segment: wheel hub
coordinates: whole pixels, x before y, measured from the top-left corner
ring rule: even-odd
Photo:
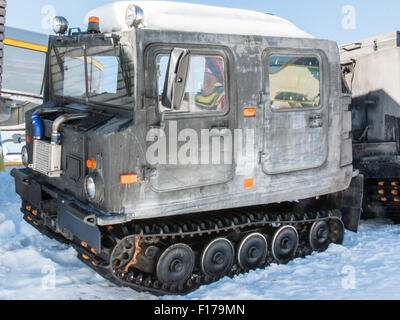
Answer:
[[[329,224],[325,221],[320,221],[314,223],[310,230],[309,237],[309,243],[311,248],[315,251],[321,251],[326,250],[326,249],[329,245]]]
[[[272,252],[273,256],[277,262],[282,264],[286,263],[293,258],[297,250],[299,242],[299,238],[297,230],[292,226],[284,226],[277,230],[274,236],[272,244]]]
[[[216,239],[210,243],[208,245],[203,252],[201,260],[201,268],[204,274],[214,278],[218,278],[222,277],[228,273],[231,269],[233,265],[234,259],[234,249],[232,243],[228,239],[224,238]]]
[[[159,259],[157,266],[157,277],[160,282],[170,285],[175,284],[180,285],[186,282],[192,275],[195,262],[194,254],[192,250],[188,245],[184,244],[176,244],[171,246],[163,253]]]
[[[260,267],[265,262],[268,251],[268,246],[267,242],[265,238],[262,234],[258,233],[253,233],[243,239],[240,244],[238,249],[237,258],[239,266],[245,269],[254,269]]]

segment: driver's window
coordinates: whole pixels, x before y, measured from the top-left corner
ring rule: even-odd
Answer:
[[[182,104],[179,109],[171,112],[188,113],[194,113],[217,112],[221,111],[225,109],[226,101],[225,63],[224,58],[220,56],[204,55],[192,55],[190,58],[190,63],[186,88]],[[170,55],[159,55],[156,60],[157,74],[157,81],[160,112],[170,111],[162,105],[161,99],[164,89],[165,81],[168,69]]]

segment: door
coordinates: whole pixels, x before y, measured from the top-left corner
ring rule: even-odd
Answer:
[[[165,83],[170,75],[169,66],[172,48],[160,48],[150,51],[149,56],[154,66],[152,82],[156,85],[157,102],[155,119],[148,124],[147,149],[147,159],[149,167],[153,168],[150,180],[152,188],[159,192],[163,192],[193,188],[225,183],[232,179],[234,172],[233,142],[234,137],[235,113],[230,96],[228,76],[228,55],[225,51],[220,49],[203,51],[199,49],[181,48],[185,50],[189,49],[189,58],[188,69],[184,73],[185,81],[183,95],[178,105],[166,106],[163,97],[163,93],[166,87]]]
[[[323,91],[326,74],[324,67],[328,64],[322,52],[314,52],[308,51],[300,53],[296,51],[278,51],[269,51],[264,54],[264,62],[266,89],[269,94],[269,100],[264,107],[264,148],[262,154],[262,163],[264,172],[271,175],[305,170],[322,166],[328,158],[328,128],[329,124],[328,113],[328,98],[329,92]]]

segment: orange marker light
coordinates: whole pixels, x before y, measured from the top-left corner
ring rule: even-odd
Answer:
[[[26,139],[26,141],[28,144],[31,143],[31,136],[27,136]]]
[[[120,178],[120,183],[123,184],[134,184],[138,182],[138,175],[136,174],[130,174],[128,175],[121,175]]]
[[[87,163],[87,168],[90,169],[95,169],[96,167],[96,163],[94,159],[88,159],[86,165]]]
[[[93,23],[99,23],[100,21],[98,17],[92,16],[93,17],[89,17],[89,22],[91,23],[95,22]]]
[[[256,115],[256,109],[254,108],[245,108],[244,111],[244,117],[255,117]]]
[[[255,185],[255,181],[252,177],[251,179],[246,179],[244,182],[244,188],[247,189],[253,188]]]

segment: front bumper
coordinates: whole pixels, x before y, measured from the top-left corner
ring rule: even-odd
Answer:
[[[70,234],[73,239],[68,239],[74,241],[87,243],[90,247],[94,248],[97,252],[101,252],[101,233],[100,228],[97,223],[99,217],[104,217],[105,214],[88,205],[82,203],[70,196],[46,185],[40,181],[40,178],[33,175],[30,169],[15,169],[10,172],[15,180],[15,186],[17,194],[21,196],[23,204],[22,211],[27,221],[37,227],[46,227],[50,231],[62,235]]]

